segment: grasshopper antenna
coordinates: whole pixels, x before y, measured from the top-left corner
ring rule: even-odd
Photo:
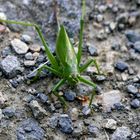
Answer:
[[[58,4],[56,0],[52,1],[54,2],[54,17],[56,21],[57,25],[58,31],[60,30],[60,24],[58,18]]]

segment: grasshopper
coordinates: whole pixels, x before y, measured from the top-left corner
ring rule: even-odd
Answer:
[[[100,74],[99,66],[98,65],[95,59],[88,60],[84,65],[80,66],[82,52],[83,38],[84,25],[85,7],[85,0],[82,0],[82,15],[80,21],[80,29],[79,38],[78,51],[77,55],[76,53],[73,46],[63,25],[60,25],[60,26],[57,37],[56,44],[56,56],[53,55],[49,49],[49,48],[42,33],[40,28],[37,24],[19,21],[8,20],[4,20],[0,19],[0,22],[3,22],[11,24],[19,24],[25,26],[33,26],[37,32],[43,45],[45,48],[45,52],[51,65],[52,66],[49,66],[45,64],[41,66],[41,67],[37,69],[37,76],[40,74],[43,69],[47,69],[48,70],[57,76],[61,78],[61,79],[52,89],[52,93],[58,97],[63,104],[64,105],[66,105],[66,103],[63,97],[58,94],[57,91],[66,81],[71,84],[76,84],[79,82],[80,82],[93,87],[93,92],[90,99],[89,106],[91,106],[93,98],[95,94],[96,84],[82,77],[81,74],[83,72],[87,69],[87,67],[91,65],[92,64],[94,64],[97,70],[98,74]]]

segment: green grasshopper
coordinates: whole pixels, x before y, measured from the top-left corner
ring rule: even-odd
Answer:
[[[82,48],[84,24],[85,6],[85,0],[82,0],[82,15],[80,21],[80,31],[78,48],[78,52],[77,55],[72,44],[71,43],[64,26],[62,25],[60,26],[57,37],[56,46],[56,57],[52,54],[45,40],[41,31],[40,27],[36,24],[25,22],[19,21],[19,22],[11,20],[4,20],[0,19],[0,22],[3,22],[13,24],[19,24],[25,26],[33,26],[37,32],[44,47],[45,47],[45,51],[49,61],[50,61],[51,65],[52,66],[42,65],[39,69],[38,67],[38,71],[37,75],[39,75],[43,69],[47,69],[48,70],[57,76],[58,76],[63,79],[61,79],[54,87],[53,86],[52,93],[58,97],[63,104],[64,105],[66,105],[64,98],[57,93],[56,91],[67,81],[71,84],[75,84],[79,82],[80,82],[93,87],[93,89],[94,89],[90,99],[89,106],[93,103],[92,102],[95,92],[96,86],[96,84],[82,77],[80,74],[86,70],[89,65],[94,64],[97,70],[98,74],[100,74],[99,67],[95,59],[88,60],[84,65],[80,66],[82,52]]]

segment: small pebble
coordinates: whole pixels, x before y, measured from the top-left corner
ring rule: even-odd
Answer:
[[[29,103],[33,100],[35,100],[35,97],[33,95],[29,94],[30,95],[24,96],[26,97],[22,99],[27,102],[28,103]]]
[[[128,20],[128,22],[131,26],[135,24],[136,22],[136,16],[130,16]]]
[[[115,68],[120,71],[123,72],[127,69],[128,69],[128,64],[125,62],[121,60],[117,61],[117,63],[115,64]]]
[[[134,86],[132,85],[128,85],[127,88],[127,92],[135,95],[137,92],[138,94],[138,89]]]
[[[42,119],[46,114],[46,110],[40,106],[38,102],[36,100],[32,100],[29,104],[29,106],[31,109],[35,118],[38,119]]]
[[[1,33],[5,32],[6,28],[5,26],[0,24],[0,33]]]
[[[41,101],[43,103],[47,103],[48,100],[48,96],[42,93],[38,93],[37,96]]]
[[[72,120],[72,121],[76,121],[78,119],[79,113],[78,109],[76,108],[72,108],[69,112],[71,113],[69,113]]]
[[[120,44],[116,43],[111,46],[112,50],[119,51],[120,49]]]
[[[117,13],[119,9],[118,6],[113,6],[112,8],[112,12],[115,13]]]
[[[96,36],[97,39],[101,41],[107,39],[107,35],[104,30],[101,30],[101,32],[100,30]]]
[[[72,91],[67,91],[64,93],[64,97],[65,97],[67,101],[74,101],[76,97],[76,93]]]
[[[2,111],[5,116],[11,117],[15,116],[15,109],[11,107],[7,107],[2,110]]]
[[[14,50],[17,54],[26,54],[29,48],[27,45],[28,44],[26,44],[22,41],[18,39],[14,38],[16,39],[14,39],[11,41],[11,45]]]
[[[91,135],[92,133],[92,136],[96,138],[97,136],[98,138],[99,132],[100,134],[99,130],[95,125],[91,124],[88,126],[88,131]]]
[[[71,134],[73,131],[73,127],[72,122],[70,118],[67,114],[62,114],[59,118],[58,122],[58,126],[62,132],[66,133],[67,134]]]
[[[102,123],[103,127],[104,128],[114,130],[117,128],[117,122],[113,119],[105,119],[105,121],[104,119]]]
[[[57,127],[58,123],[58,119],[59,119],[57,115],[52,116],[51,118],[49,118],[48,124],[52,129],[53,127],[53,129]]]
[[[103,75],[96,75],[96,81],[98,82],[102,82],[106,80],[106,77]]]
[[[134,48],[136,52],[140,53],[140,41],[138,41],[134,44]]]
[[[91,56],[98,56],[98,52],[97,48],[93,45],[88,44],[88,46],[87,44],[88,50]]]
[[[133,99],[135,100],[132,100],[130,104],[132,108],[134,108],[135,109],[140,107],[140,101],[137,99]]]
[[[25,59],[29,60],[33,60],[33,54],[30,52],[29,52],[25,54]]]
[[[128,40],[131,42],[136,43],[134,42],[140,41],[140,34],[137,33],[132,30],[129,30],[125,32],[125,34]]]
[[[96,18],[97,18],[97,22],[102,22],[104,19],[103,15],[99,14],[98,14]]]
[[[112,22],[109,24],[109,28],[112,32],[113,31],[116,29],[116,25],[118,25],[114,22]]]
[[[0,13],[0,19],[5,20],[7,19],[7,17],[5,13],[1,12]]]
[[[117,22],[120,23],[124,24],[128,22],[129,15],[128,12],[123,13],[119,14],[116,18]]]
[[[107,7],[106,5],[101,5],[98,7],[98,11],[102,13],[106,11]]]
[[[5,76],[8,78],[12,78],[16,76],[20,71],[21,73],[20,68],[20,63],[17,58],[17,57],[9,55],[1,61],[0,62],[0,68]]]
[[[125,29],[125,25],[123,23],[119,23],[121,24],[118,24],[118,28],[120,30],[118,31],[123,30]]]
[[[41,48],[40,45],[36,44],[32,44],[34,45],[30,45],[29,48],[31,51],[35,52],[39,52]]]
[[[89,106],[84,106],[83,110],[82,108],[82,113],[86,116],[90,114],[91,112],[91,108],[90,110]]]
[[[22,120],[17,128],[16,134],[17,140],[28,140],[26,139],[31,140],[43,140],[44,138],[45,133],[44,131],[40,126],[37,120],[36,120],[32,118],[27,118],[23,120]]]
[[[29,67],[34,66],[36,62],[37,61],[31,60],[25,60],[24,62],[24,66]]]
[[[32,42],[32,38],[28,35],[24,34],[21,36],[21,40],[26,43],[29,44]]]
[[[35,60],[41,55],[37,52],[34,52],[33,55],[34,60]]]
[[[123,127],[118,127],[114,132],[111,138],[111,140],[129,140],[128,136],[129,138],[131,134],[131,133],[130,129],[128,127],[122,126]]]
[[[118,110],[123,110],[124,108],[124,106],[120,103],[116,103],[112,106],[114,106],[113,109]]]
[[[45,56],[40,54],[37,58],[37,62],[40,63],[46,62],[46,57]]]
[[[9,80],[12,86],[12,87],[17,88],[19,84],[16,79],[11,79]]]
[[[2,57],[5,57],[12,54],[11,49],[9,46],[7,47],[6,47],[2,50],[1,55],[2,53]]]
[[[83,121],[79,120],[77,120],[74,124],[74,129],[72,134],[74,137],[78,137],[78,136],[82,135],[84,127]]]

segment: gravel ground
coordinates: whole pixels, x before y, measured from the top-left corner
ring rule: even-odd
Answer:
[[[59,100],[53,94],[50,98],[49,93],[54,85],[60,80],[47,70],[43,70],[38,81],[34,83],[30,83],[31,79],[35,76],[34,70],[47,61],[43,47],[35,31],[30,27],[24,27],[17,25],[8,25],[0,23],[0,140],[94,140],[140,140],[140,9],[140,0],[105,0],[101,0],[97,1],[87,0],[86,6],[87,10],[85,21],[84,39],[82,65],[90,58],[96,59],[103,74],[98,76],[94,66],[90,66],[82,75],[87,79],[91,80],[97,84],[97,90],[91,108],[87,107],[88,103],[87,95],[93,92],[93,89],[80,83],[72,87],[67,83],[59,89],[58,93],[66,99],[69,107],[65,111]],[[55,4],[53,0],[35,0],[23,0],[22,2],[17,0],[0,0],[0,18],[5,18],[15,20],[29,21],[38,23],[41,27],[44,35],[49,45],[51,52],[55,53],[55,45],[57,26],[55,8]],[[57,16],[59,21],[64,24],[67,30],[76,52],[77,48],[79,25],[79,21],[81,13],[81,5],[80,1],[70,0],[57,0]],[[80,100],[80,97],[85,100],[85,101]]]

